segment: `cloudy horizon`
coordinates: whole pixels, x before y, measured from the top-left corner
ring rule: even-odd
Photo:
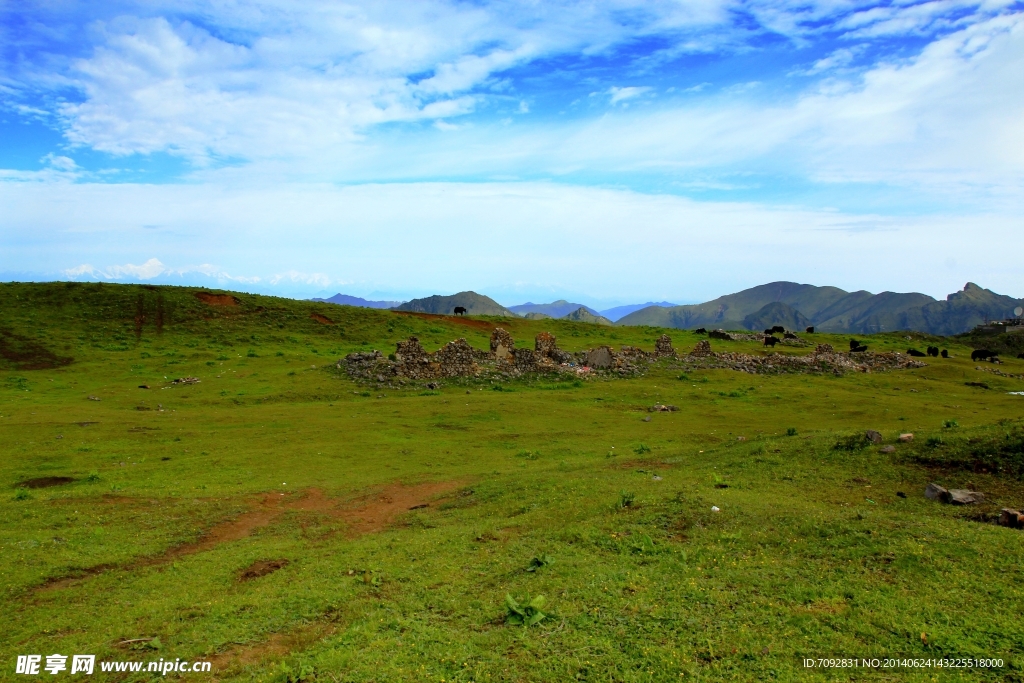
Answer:
[[[665,300],[689,304],[779,279],[873,291],[920,291],[940,299],[971,281],[1000,293],[1024,298],[1021,258],[1012,247],[1024,232],[1024,4],[1005,1],[751,1],[552,3],[379,2],[375,3],[162,1],[0,3],[0,278],[213,282],[225,287],[304,297],[340,292],[368,298],[401,299],[473,289],[506,304],[563,298],[604,306]]]

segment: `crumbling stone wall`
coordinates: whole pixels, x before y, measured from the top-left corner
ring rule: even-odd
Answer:
[[[830,344],[818,344],[815,349],[813,353],[814,355],[827,354],[834,354],[836,349]]]
[[[514,340],[508,332],[502,328],[496,327],[492,333],[490,340],[490,350],[491,356],[497,360],[508,360],[513,353],[515,348],[515,344]]]
[[[675,356],[676,354],[675,350],[672,344],[671,338],[666,334],[662,334],[655,342],[654,356],[658,358]]]
[[[447,344],[434,355],[438,375],[442,377],[470,376],[479,373],[479,368],[475,361],[476,354],[473,349],[463,337]]]
[[[689,355],[698,357],[709,356],[713,354],[709,340],[700,340]]]
[[[587,351],[586,360],[586,364],[591,367],[601,369],[611,368],[614,364],[614,355],[612,349],[608,346],[601,346]]]

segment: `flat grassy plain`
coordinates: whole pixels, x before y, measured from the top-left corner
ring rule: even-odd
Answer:
[[[393,350],[395,341],[416,334],[430,351],[459,336],[484,349],[493,325],[502,325],[524,346],[545,329],[570,351],[606,344],[651,347],[663,331],[683,353],[703,338],[686,331],[490,318],[455,320],[228,293],[202,302],[190,288],[63,284],[0,284],[0,588],[5,606],[0,679],[12,680],[17,654],[95,654],[99,660],[213,660],[213,673],[180,675],[191,681],[499,681],[1024,680],[1024,533],[992,524],[1001,507],[1024,505],[1020,445],[1024,381],[991,373],[1024,374],[1024,361],[973,364],[966,346],[913,334],[863,336],[873,351],[940,344],[954,355],[916,370],[843,376],[753,375],[724,370],[686,372],[662,360],[641,378],[576,382],[539,378],[501,385],[449,382],[434,391],[417,384],[396,390],[359,386],[334,365],[354,350]],[[1002,658],[999,669],[807,669],[804,658]],[[952,508],[923,498],[929,481],[986,492],[982,505]],[[531,627],[507,624],[506,594],[523,603],[544,595],[546,618]],[[890,445],[902,431],[917,435],[890,455],[875,447],[835,448],[864,429],[878,429]],[[713,349],[762,353],[757,343],[712,341]],[[96,672],[98,680],[153,680],[161,675]],[[69,477],[71,482],[43,489],[18,485],[42,477]],[[813,340],[847,348],[847,336],[814,335]],[[679,412],[649,413],[654,403],[675,404]],[[169,384],[189,375],[199,384]]]

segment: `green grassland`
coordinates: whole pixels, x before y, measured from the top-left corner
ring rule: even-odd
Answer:
[[[62,284],[0,284],[0,588],[5,606],[0,679],[12,680],[16,654],[91,653],[102,659],[215,659],[212,680],[313,681],[1024,680],[1024,533],[993,524],[1000,507],[1024,505],[1022,417],[1024,381],[991,373],[1024,374],[1024,360],[976,364],[955,340],[897,334],[862,337],[873,351],[942,344],[954,355],[916,370],[841,376],[754,375],[725,370],[686,372],[662,360],[641,378],[574,381],[532,377],[501,385],[452,380],[432,391],[415,382],[397,390],[360,386],[336,368],[336,361],[353,350],[393,350],[393,342],[415,334],[430,351],[457,337],[486,349],[491,325],[502,325],[524,346],[546,329],[570,352],[603,344],[651,347],[664,331],[684,353],[703,337],[681,330],[483,317],[463,321],[239,294],[237,307],[204,304],[190,288]],[[806,669],[804,657],[1002,658],[1002,669]],[[434,491],[372,532],[361,533],[352,512],[384,491]],[[272,494],[284,507],[248,533],[203,545],[213,531],[266,505]],[[975,507],[944,506],[922,496],[929,481],[982,491],[988,499]],[[506,594],[522,604],[544,595],[543,619],[531,627],[507,622]],[[853,437],[876,428],[890,445],[902,431],[916,436],[890,454]],[[272,574],[243,580],[239,574],[259,560],[287,560]],[[714,350],[763,353],[756,343],[711,340]],[[49,488],[18,488],[18,482],[61,475],[74,481]],[[161,675],[96,673],[99,680],[152,680]],[[814,340],[846,348],[849,336],[814,334]],[[654,403],[675,404],[679,412],[649,413]],[[315,494],[328,504],[302,506]],[[170,385],[189,375],[199,384]]]

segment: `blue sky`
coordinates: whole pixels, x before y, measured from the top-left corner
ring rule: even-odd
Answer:
[[[1020,248],[1024,225],[1024,6],[1019,2],[801,0],[647,2],[284,2],[28,2],[0,1],[0,278],[202,283],[296,296],[338,292],[394,299],[475,288],[507,304],[567,297],[601,306],[651,300],[697,301],[780,278],[852,289],[919,291],[942,297],[970,280],[1004,293],[1024,297]]]

